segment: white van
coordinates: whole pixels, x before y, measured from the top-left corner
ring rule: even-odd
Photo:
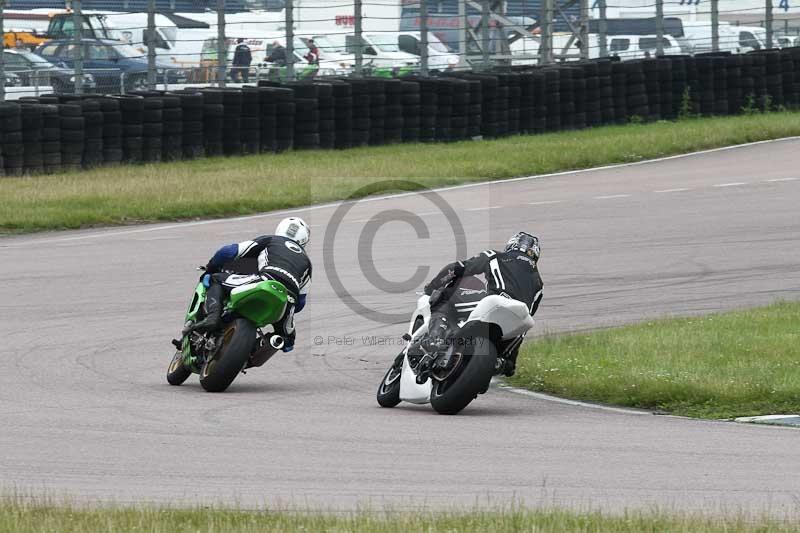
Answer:
[[[419,57],[402,51],[399,46],[397,33],[363,33],[361,43],[364,65],[379,68],[390,68],[417,67],[419,63]],[[349,54],[355,54],[359,44],[355,34],[332,34],[327,36],[330,42],[335,46]]]
[[[608,37],[607,41],[608,49],[608,54],[613,57],[618,57],[624,60],[656,57],[658,45],[658,37],[654,35],[614,35]],[[675,38],[669,35],[662,36],[662,45],[664,55],[681,54],[681,47]],[[590,57],[594,58],[599,56],[599,48],[590,38]]]
[[[428,63],[430,71],[444,71],[456,68],[459,63],[459,55],[454,53],[433,34],[434,33],[428,32]],[[421,34],[417,32],[401,32],[397,34],[398,44],[401,51],[417,56],[421,56]]]

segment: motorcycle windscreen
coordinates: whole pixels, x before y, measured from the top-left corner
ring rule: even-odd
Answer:
[[[232,290],[228,307],[241,316],[251,321],[259,328],[277,322],[283,315],[286,309],[288,298],[286,288],[278,281],[263,281],[258,283],[241,286]]]
[[[400,386],[400,399],[409,403],[422,404],[430,403],[432,384],[430,377],[426,382],[421,385],[417,384],[415,375],[409,364],[407,356],[404,357]]]

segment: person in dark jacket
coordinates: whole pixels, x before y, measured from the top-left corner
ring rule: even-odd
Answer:
[[[277,66],[281,67],[286,66],[287,62],[287,58],[286,49],[282,46],[280,42],[276,41],[272,44],[272,49],[270,54],[265,60],[266,62],[273,63]]]
[[[252,55],[250,47],[245,43],[243,38],[238,38],[233,59],[233,66],[231,74],[231,77],[234,82],[240,82],[249,83],[249,69],[252,62]]]
[[[487,250],[470,259],[446,265],[424,289],[425,294],[430,296],[431,317],[429,321],[428,336],[424,346],[429,353],[443,352],[447,334],[450,329],[449,317],[453,317],[452,292],[463,277],[483,274],[486,280],[486,293],[500,295],[525,303],[529,310],[531,317],[535,314],[542,298],[543,290],[543,283],[538,270],[538,262],[540,255],[539,238],[524,232],[518,232],[507,241],[504,251]],[[508,376],[514,375],[515,369],[517,351],[506,362],[506,366],[503,371]]]

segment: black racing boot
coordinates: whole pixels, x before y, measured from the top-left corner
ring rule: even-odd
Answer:
[[[440,353],[444,351],[446,346],[446,336],[448,329],[448,320],[446,315],[437,313],[433,313],[429,321],[428,336],[421,343],[422,348],[428,353],[435,358]]]
[[[515,373],[517,356],[518,354],[518,350],[515,350],[515,352],[505,359],[504,365],[502,371],[503,374],[507,377],[512,377]]]
[[[224,292],[222,285],[214,283],[207,291],[205,302],[205,306],[206,318],[190,327],[186,333],[193,331],[207,332],[218,329],[222,323],[221,319],[222,311],[222,303]]]

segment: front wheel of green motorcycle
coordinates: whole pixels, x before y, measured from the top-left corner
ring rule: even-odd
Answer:
[[[182,384],[192,373],[183,363],[183,355],[181,351],[176,351],[176,352],[169,366],[167,374],[167,380],[170,385],[177,386]]]
[[[229,325],[224,332],[221,346],[216,355],[205,363],[201,371],[200,380],[202,387],[209,392],[221,392],[226,390],[245,366],[251,354],[256,337],[256,327],[248,320],[239,318]]]

